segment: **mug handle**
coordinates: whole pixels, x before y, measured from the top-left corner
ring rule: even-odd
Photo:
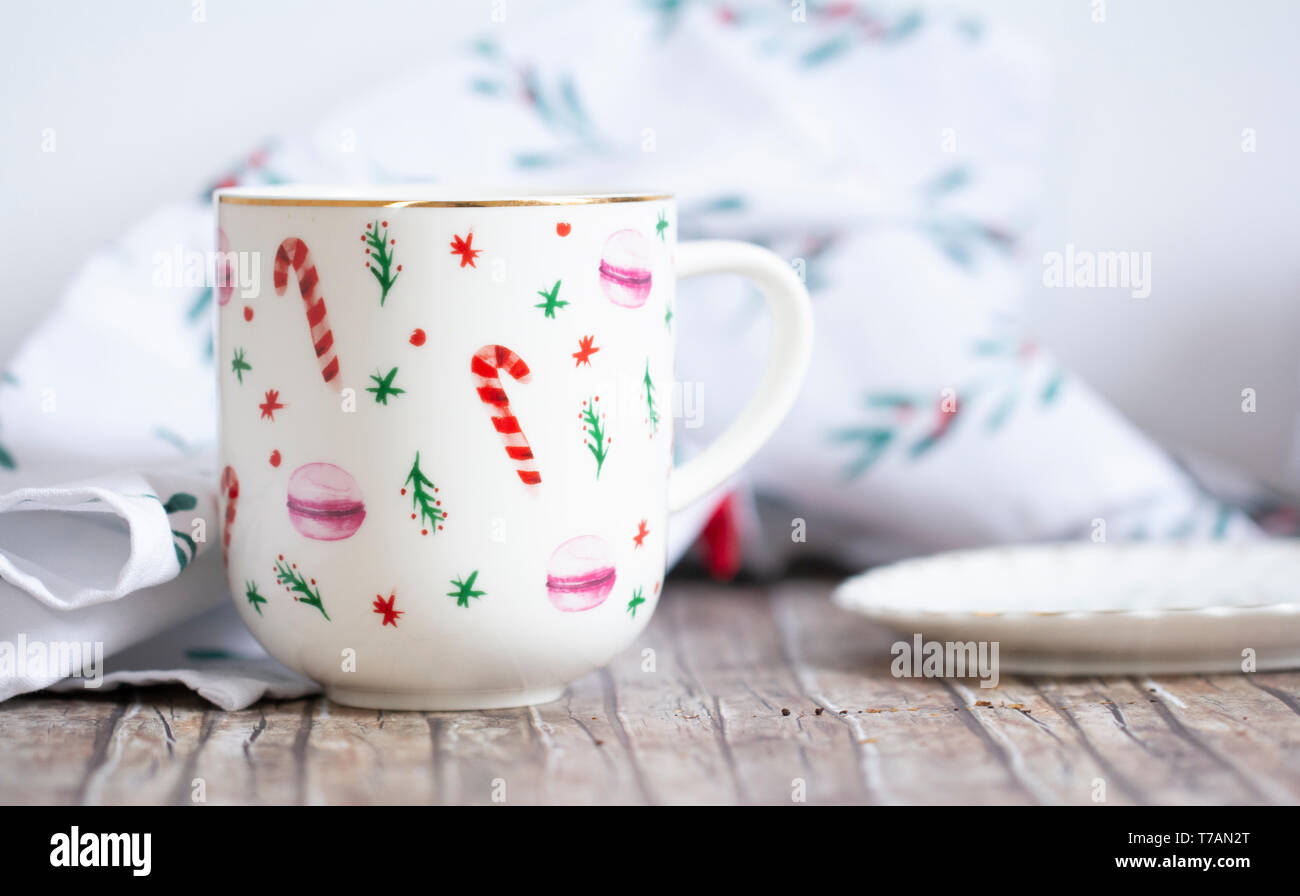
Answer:
[[[764,294],[771,321],[771,343],[768,359],[758,389],[741,413],[719,437],[696,456],[673,469],[669,482],[668,503],[670,512],[680,510],[709,493],[740,469],[774,432],[794,402],[810,363],[813,331],[811,303],[806,288],[790,266],[775,253],[752,244],[734,241],[707,240],[682,242],[677,246],[676,273],[678,279],[709,273],[735,273],[752,280]]]

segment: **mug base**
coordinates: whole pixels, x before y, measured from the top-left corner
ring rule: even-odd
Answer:
[[[452,711],[509,708],[547,703],[560,699],[565,691],[565,686],[546,688],[456,692],[436,691],[401,691],[327,687],[326,696],[333,702],[346,706],[387,710]]]

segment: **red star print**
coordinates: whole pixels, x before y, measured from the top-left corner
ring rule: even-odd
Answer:
[[[459,254],[461,257],[460,265],[463,269],[467,264],[472,267],[476,267],[474,259],[483,251],[472,249],[472,241],[473,235],[471,230],[466,238],[462,239],[459,235],[455,235],[451,244],[451,254]]]
[[[650,531],[647,527],[647,520],[643,519],[638,523],[638,532],[634,537],[634,541],[637,549],[643,547],[643,541],[648,535]]]
[[[395,602],[395,593],[392,593],[386,601],[382,599],[381,595],[377,595],[376,599],[373,603],[375,613],[382,615],[381,627],[385,625],[392,625],[395,629],[397,626],[397,619],[406,611],[399,611],[394,608]]]
[[[594,336],[585,336],[580,338],[580,351],[571,354],[576,360],[575,367],[586,364],[591,367],[590,356],[601,349],[598,347],[593,347],[594,340]]]
[[[267,390],[265,394],[265,401],[259,405],[261,412],[261,419],[269,419],[274,421],[274,412],[285,407],[285,405],[279,402],[279,390]]]

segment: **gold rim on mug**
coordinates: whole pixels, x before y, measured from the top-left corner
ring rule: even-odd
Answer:
[[[288,197],[265,195],[243,195],[228,193],[223,190],[216,191],[216,201],[237,205],[319,207],[419,208],[506,207],[539,206],[564,206],[672,200],[676,197],[671,193],[622,194],[594,194],[559,196],[552,198],[533,198],[466,200],[400,200]],[[232,188],[252,191],[257,188]]]

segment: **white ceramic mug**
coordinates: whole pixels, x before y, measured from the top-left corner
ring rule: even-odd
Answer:
[[[230,188],[217,192],[219,248],[263,285],[253,298],[231,288],[218,289],[224,543],[232,595],[251,633],[282,663],[324,685],[330,698],[344,704],[393,709],[466,709],[531,704],[559,698],[568,683],[609,661],[644,629],[663,587],[667,514],[706,494],[735,472],[771,434],[794,400],[811,355],[811,314],[807,292],[788,264],[767,250],[736,242],[676,242],[677,214],[671,194],[606,193],[509,195],[430,188],[351,190],[299,187]],[[751,403],[717,442],[681,466],[673,467],[673,314],[676,277],[728,271],[750,278],[764,292],[773,320],[771,357]]]

